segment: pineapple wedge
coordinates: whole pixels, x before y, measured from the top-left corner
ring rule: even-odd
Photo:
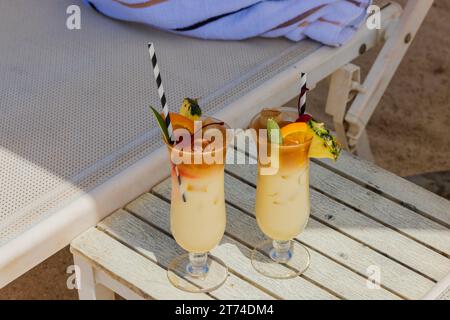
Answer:
[[[311,119],[308,122],[308,129],[313,136],[309,152],[309,158],[329,158],[337,161],[341,151],[341,147],[334,136],[332,136],[323,123],[319,123]]]
[[[180,109],[179,113],[184,116],[194,121],[198,120],[201,116],[202,112],[197,99],[185,98]]]

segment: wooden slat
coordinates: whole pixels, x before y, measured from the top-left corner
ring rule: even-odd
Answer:
[[[371,290],[367,288],[366,281],[367,279],[355,273],[318,253],[314,250],[310,250],[313,263],[305,273],[306,277],[314,281],[320,285],[327,287],[341,296],[347,299],[399,299],[399,297],[384,289],[376,290]],[[233,239],[237,239],[252,248],[262,241],[266,239],[257,226],[255,219],[244,213],[230,206],[227,206],[227,234],[231,235]],[[153,200],[150,196],[149,199],[141,199],[147,202],[146,206],[150,206]]]
[[[311,258],[311,265],[305,273],[305,276],[327,287],[347,299],[399,299],[398,296],[384,289],[376,290],[370,290],[367,286],[367,278],[361,276],[326,257],[314,250],[310,248]],[[260,241],[267,239],[258,227],[254,218],[233,207],[227,206],[228,217],[227,232],[254,248]]]
[[[336,299],[336,296],[300,277],[282,281],[276,280],[262,276],[254,270],[248,257],[250,256],[251,250],[240,243],[225,235],[222,240],[221,245],[217,246],[211,253],[215,256],[223,260],[231,270],[242,278],[252,282],[256,286],[265,290],[278,297],[285,299]],[[128,205],[126,209],[148,222],[167,232],[170,232],[169,219],[169,204],[151,194],[145,194]]]
[[[205,294],[193,294],[182,291],[170,285],[166,275],[166,270],[120,243],[104,233],[94,228],[92,228],[73,240],[71,244],[71,251],[81,255],[92,262],[95,267],[106,272],[112,277],[123,285],[140,295],[147,298],[164,299],[211,299],[211,297]]]
[[[407,237],[391,229],[387,228],[381,224],[329,198],[318,192],[311,190],[312,215],[329,225],[354,238],[376,249],[390,257],[428,276],[436,281],[442,279],[450,270],[450,260]],[[242,182],[231,176],[226,176],[225,186],[228,198],[233,203],[249,212],[253,212],[253,206],[255,191],[253,187]],[[234,165],[227,168],[230,172],[254,185],[256,180],[256,166],[240,166]],[[228,187],[233,184],[233,188]]]
[[[368,161],[359,158],[343,150],[338,161],[333,161],[329,159],[313,159],[312,162],[317,163],[351,180],[388,198],[445,226],[450,229],[450,201],[443,198],[392,173],[379,167]],[[240,148],[240,144],[236,146],[240,153],[248,151]],[[251,154],[251,158],[256,158],[256,154]],[[244,134],[239,132],[238,137]]]
[[[448,257],[450,254],[450,229],[400,205],[347,179],[337,174],[314,163],[311,163],[311,177],[310,182],[311,186],[329,195],[336,199],[361,211],[380,222],[397,230],[431,247],[444,254]],[[423,198],[422,201],[428,202],[428,198]]]
[[[363,275],[366,275],[367,267],[374,265],[383,267],[383,276],[382,280],[384,285],[402,296],[409,299],[417,299],[422,297],[435,283],[408,269],[362,244],[349,238],[317,221],[310,220],[305,231],[297,238],[309,246],[319,250],[334,260]],[[243,193],[249,195],[242,202],[246,201],[251,206],[252,202],[251,197],[254,196],[254,190],[249,186],[240,182],[235,184],[235,180],[231,180],[234,192],[227,192],[226,196],[238,200],[231,203],[241,203],[240,196],[236,197],[235,194]],[[170,194],[170,181],[166,180],[153,189],[157,194]],[[142,206],[146,206],[149,211],[151,207],[150,203],[152,199],[150,196],[144,195],[138,201],[150,198]],[[229,216],[227,220],[227,228],[230,228],[232,222],[241,223],[240,219],[234,219]],[[247,172],[240,172],[243,178],[252,173]],[[231,209],[227,209],[230,216]],[[324,270],[319,264],[319,269]],[[253,214],[253,210],[249,213]]]
[[[450,302],[450,272],[449,275],[434,286],[423,298],[423,300],[449,300]]]
[[[176,243],[172,238],[127,212],[123,210],[120,210],[99,223],[98,227],[120,241],[125,243],[134,250],[151,260],[166,268],[171,260],[178,255],[185,253]],[[218,299],[273,299],[273,297],[232,274],[231,273],[225,284],[218,289],[210,293],[214,297]]]
[[[420,204],[435,202],[439,197],[401,178],[379,168],[368,162],[359,159],[343,151],[341,158],[337,162],[315,159],[311,163],[311,177],[310,182],[311,186],[344,203],[364,213],[383,224],[393,228],[430,247],[448,257],[450,256],[450,230],[448,226],[432,217],[430,218],[414,211],[408,206],[370,186],[369,180],[361,184],[353,181],[350,173],[354,169],[352,165],[342,164],[350,162],[355,164],[356,172],[361,173],[362,167],[367,166],[367,174],[361,174],[362,177],[373,177],[379,174],[383,175],[385,180],[390,175],[388,182],[390,187],[397,186],[398,190],[406,189],[408,193],[416,191],[416,196],[420,198]],[[438,201],[440,210],[450,217],[450,202],[444,199]],[[245,150],[236,150],[236,156],[245,158]],[[346,169],[345,173],[336,169],[337,167]],[[256,158],[256,154],[251,154],[252,159]],[[339,171],[339,175],[332,171]]]
[[[395,175],[369,162],[358,158],[346,152],[343,152],[339,161],[335,162],[327,160],[317,160],[322,164],[349,178],[363,185],[367,185],[386,196],[403,204],[450,227],[450,202],[447,200],[425,189]]]
[[[407,299],[418,299],[422,297],[426,291],[434,285],[432,281],[423,277],[383,255],[376,252],[365,245],[351,239],[341,233],[334,230],[314,219],[310,219],[307,228],[304,233],[299,236],[298,239],[338,262],[354,271],[367,276],[370,268],[374,266],[380,268],[381,272],[381,282],[383,286]]]
[[[372,191],[313,162],[311,164],[311,186],[323,192],[327,195],[356,209],[359,210],[373,219],[404,234],[449,258],[450,252],[450,229],[444,225],[415,212],[396,201],[382,195],[376,190]],[[405,181],[399,177],[395,177],[401,182],[407,184],[412,183]],[[236,150],[237,154],[242,157],[244,151]],[[344,162],[348,159],[344,157],[344,159],[341,159],[337,162]],[[255,153],[250,156],[255,159]],[[360,162],[357,158],[349,157]],[[427,198],[422,200],[427,203]],[[448,210],[450,215],[450,206]]]
[[[312,214],[316,217],[346,234],[384,253],[388,256],[424,274],[437,281],[443,278],[450,270],[450,260],[407,237],[406,237],[359,213],[344,206],[317,192],[311,192],[311,201],[315,210]]]

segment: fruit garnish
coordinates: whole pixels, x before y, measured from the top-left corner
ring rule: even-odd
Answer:
[[[308,129],[308,127],[306,123],[300,122],[294,122],[296,123],[291,123],[281,128],[281,132],[283,139],[292,134],[300,132],[302,133],[306,133]]]
[[[312,116],[308,114],[301,114],[296,121],[297,122],[303,123],[307,123],[308,121],[312,119]]]
[[[179,113],[184,116],[194,121],[199,119],[202,115],[202,111],[198,103],[198,99],[185,98],[181,106]]]
[[[169,136],[167,127],[163,118],[151,105],[150,107],[157,121],[159,127],[162,133],[164,139],[166,143],[170,143],[169,142],[170,137]]]
[[[311,158],[329,158],[335,160],[339,157],[341,151],[341,147],[337,141],[335,137],[330,134],[329,130],[326,129],[324,123],[319,123],[311,119],[307,122],[308,127],[308,131],[313,135],[313,140],[312,140],[308,156]]]
[[[307,124],[302,122],[296,122],[287,125],[281,128],[281,134],[285,145],[293,145],[303,143],[305,142],[307,138],[308,128]]]
[[[191,134],[194,133],[194,121],[187,117],[176,113],[171,113],[169,114],[173,129],[174,130],[181,128],[187,129]]]
[[[270,143],[276,144],[280,144],[280,146],[283,142],[283,139],[281,135],[280,128],[278,124],[273,118],[269,118],[267,121],[268,139]]]

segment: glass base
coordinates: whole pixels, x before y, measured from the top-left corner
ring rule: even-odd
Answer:
[[[278,241],[268,240],[261,243],[252,251],[251,260],[253,267],[261,274],[268,277],[278,279],[286,279],[293,278],[300,275],[306,271],[310,264],[310,253],[306,247],[295,241]]]
[[[216,258],[212,259],[205,255],[203,258],[201,254],[197,256],[197,260],[204,259],[203,263],[195,264],[196,254],[183,254],[175,258],[169,263],[167,275],[169,280],[173,286],[184,291],[195,293],[201,293],[210,292],[220,287],[226,280],[228,276],[228,269],[222,260]]]

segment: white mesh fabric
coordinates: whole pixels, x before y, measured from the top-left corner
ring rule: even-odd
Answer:
[[[0,245],[4,244],[44,219],[81,194],[92,189],[159,147],[161,142],[148,106],[160,107],[147,50],[147,42],[154,41],[170,109],[177,110],[183,97],[203,97],[205,114],[213,114],[272,76],[319,48],[318,44],[307,42],[297,44],[284,40],[255,39],[243,42],[226,42],[206,41],[184,38],[154,30],[144,26],[116,21],[104,17],[74,0],[42,0],[38,2],[26,0],[1,0],[0,8]],[[81,6],[81,30],[68,30],[65,24],[67,16],[66,9],[71,3]]]

